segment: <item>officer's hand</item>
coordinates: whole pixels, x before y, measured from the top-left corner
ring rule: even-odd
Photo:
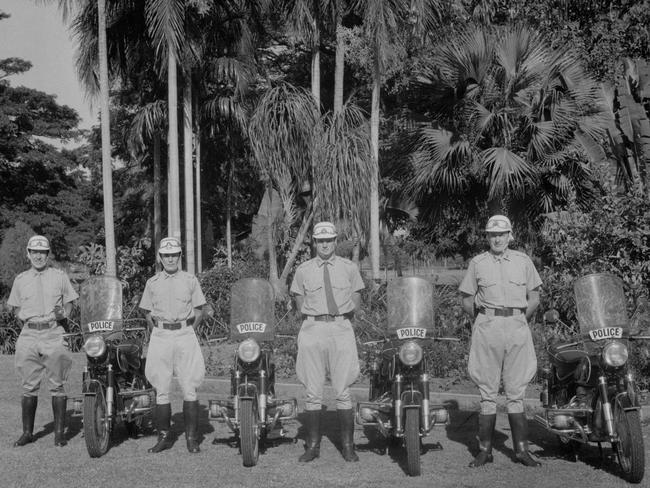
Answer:
[[[60,321],[66,318],[65,311],[61,306],[58,305],[54,307],[54,316],[56,321]]]
[[[357,320],[365,320],[366,318],[366,311],[361,308],[359,308],[354,310],[354,315]]]

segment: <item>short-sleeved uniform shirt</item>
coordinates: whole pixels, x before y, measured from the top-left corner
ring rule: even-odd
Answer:
[[[539,287],[542,283],[541,279],[531,260],[526,254],[516,250],[506,249],[502,256],[498,257],[489,252],[485,252],[473,258],[459,287],[459,291],[475,297],[475,303],[478,307],[493,308],[511,307],[516,308],[527,308],[527,293]]]
[[[28,321],[35,318],[43,318],[48,316],[57,305],[62,306],[77,299],[78,295],[65,272],[51,267],[48,267],[41,271],[32,268],[20,274],[15,278],[8,300],[8,305],[19,308],[18,318],[24,321]]]
[[[173,274],[169,274],[164,271],[159,272],[147,281],[139,307],[151,312],[152,316],[157,317],[165,321],[174,322],[185,320],[194,316],[194,309],[205,305],[206,301],[198,280],[193,274],[180,270]]]
[[[297,269],[291,285],[290,292],[295,295],[300,295],[304,297],[301,312],[306,315],[311,315],[315,316],[328,314],[327,302],[325,292],[323,278],[323,268],[325,261],[318,256],[301,264]],[[352,300],[352,294],[363,289],[364,285],[357,265],[351,261],[333,254],[328,260],[330,280],[334,298],[340,314],[344,314],[353,311],[355,306]]]

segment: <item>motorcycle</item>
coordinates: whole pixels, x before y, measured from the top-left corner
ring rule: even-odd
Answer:
[[[131,436],[135,436],[153,410],[155,403],[155,391],[145,377],[144,370],[145,360],[142,356],[146,321],[142,319],[122,319],[122,285],[115,277],[97,276],[87,280],[80,290],[81,333],[87,361],[82,378],[82,394],[73,399],[74,415],[83,417],[83,432],[88,453],[92,457],[100,457],[108,451],[116,423],[123,423]]]
[[[359,425],[376,428],[383,438],[396,444],[400,441],[406,449],[407,473],[411,476],[419,476],[421,472],[421,438],[428,435],[433,427],[446,425],[449,420],[448,410],[441,404],[431,404],[429,396],[429,382],[428,365],[424,353],[425,346],[436,340],[459,340],[454,338],[438,338],[430,336],[434,328],[433,286],[429,281],[418,277],[396,278],[387,285],[387,301],[389,337],[379,341],[380,349],[370,362],[369,402],[357,402],[356,421]]]
[[[243,460],[243,465],[247,467],[255,466],[258,462],[260,450],[268,439],[270,433],[280,426],[280,436],[284,435],[281,425],[282,421],[295,419],[297,415],[297,402],[296,398],[280,399],[275,397],[275,366],[273,360],[273,342],[276,338],[276,328],[273,287],[267,280],[256,278],[249,278],[240,280],[233,284],[231,291],[230,340],[238,342],[231,373],[230,395],[226,398],[209,399],[209,408],[210,418],[224,422],[235,435]]]
[[[631,483],[640,483],[644,476],[645,453],[640,418],[639,391],[633,375],[628,366],[629,341],[646,340],[648,336],[634,335],[631,330],[632,320],[628,320],[622,280],[614,275],[601,273],[580,277],[573,286],[580,332],[572,341],[547,345],[548,365],[541,369],[540,376],[544,379],[540,397],[544,413],[534,419],[548,431],[557,435],[561,445],[575,454],[579,445],[610,443],[616,455],[625,480]],[[544,320],[547,328],[559,324],[568,327],[560,321],[558,311],[550,310],[545,313]]]

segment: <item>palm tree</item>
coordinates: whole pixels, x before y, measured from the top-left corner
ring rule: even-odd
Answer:
[[[311,94],[287,84],[280,83],[263,94],[252,113],[248,130],[253,157],[259,168],[262,178],[266,183],[268,197],[272,198],[274,187],[280,196],[284,213],[284,222],[280,229],[275,229],[274,222],[269,218],[268,232],[270,279],[279,295],[284,295],[286,286],[278,275],[277,260],[275,251],[276,233],[284,230],[284,234],[288,235],[290,226],[295,222],[298,214],[295,204],[295,197],[298,183],[306,180],[310,172],[312,162],[310,157],[314,132],[319,126],[318,108]],[[312,208],[308,209],[303,215],[303,222],[285,269],[291,265],[308,230],[305,221],[312,219]]]
[[[446,201],[461,198],[477,199],[476,205],[487,204],[490,212],[524,208],[531,215],[546,212],[572,196],[588,200],[592,186],[584,154],[584,142],[592,143],[602,137],[604,128],[603,101],[598,84],[586,74],[574,53],[569,50],[553,52],[536,32],[520,26],[501,27],[493,30],[481,26],[469,28],[447,40],[422,74],[422,86],[428,89],[432,123],[421,131],[421,141],[412,156],[413,176],[408,190],[418,197],[434,213],[444,207]]]
[[[99,79],[100,114],[102,151],[102,175],[106,264],[105,274],[109,276],[117,276],[115,235],[113,210],[112,162],[111,157],[110,128],[108,71],[106,33],[106,0],[97,0],[97,48]],[[89,0],[57,0],[65,22],[71,18],[72,14],[81,10],[85,6],[91,5]],[[86,85],[89,92],[93,92],[92,85]],[[94,71],[97,71],[97,64],[94,64]]]
[[[181,239],[179,179],[178,125],[177,76],[177,58],[183,48],[184,36],[185,0],[148,0],[145,5],[145,15],[149,33],[153,41],[156,54],[162,69],[167,71],[168,102],[168,162],[170,198],[169,204],[170,212],[168,216],[169,224],[169,235]],[[165,58],[167,60],[166,67],[162,62]]]
[[[370,132],[372,152],[373,171],[371,177],[370,206],[370,252],[372,277],[379,278],[380,247],[379,226],[379,127],[381,85],[386,63],[394,52],[394,46],[401,42],[399,34],[407,26],[412,26],[412,34],[421,34],[435,27],[443,8],[442,2],[435,0],[390,0],[378,2],[371,0],[357,0],[354,5],[355,10],[362,12],[365,34],[372,48],[373,58]]]

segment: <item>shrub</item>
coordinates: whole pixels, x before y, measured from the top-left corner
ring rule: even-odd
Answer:
[[[8,229],[5,233],[0,246],[0,293],[5,289],[10,290],[14,279],[18,274],[29,268],[30,264],[26,254],[26,246],[29,238],[35,234],[32,228],[23,222],[17,221],[14,226]]]
[[[567,340],[570,335],[578,330],[573,291],[573,285],[576,279],[589,273],[604,272],[615,274],[623,280],[628,301],[628,316],[632,315],[638,296],[647,294],[650,281],[650,197],[638,188],[623,195],[607,194],[588,212],[580,212],[575,206],[564,212],[551,215],[544,225],[541,235],[541,255],[545,266],[541,274],[544,283],[540,315],[546,309],[555,308],[569,328],[560,326],[548,331],[536,331],[539,340],[535,344],[544,343],[544,339]],[[647,387],[650,382],[649,370],[641,346],[632,346],[630,363],[643,386]]]

